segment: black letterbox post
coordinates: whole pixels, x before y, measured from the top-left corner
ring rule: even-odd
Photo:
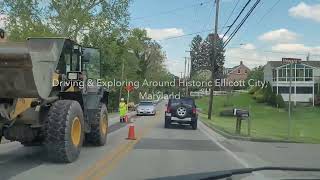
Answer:
[[[233,110],[234,116],[238,117],[237,118],[236,123],[236,134],[240,134],[241,128],[241,121],[244,120],[248,119],[249,117],[249,111],[247,110],[235,109]]]

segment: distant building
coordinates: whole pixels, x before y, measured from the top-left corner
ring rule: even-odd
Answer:
[[[291,65],[287,62],[281,61],[269,61],[264,67],[264,80],[269,81],[272,86],[273,90],[276,94],[281,94],[285,102],[289,100],[290,82],[291,78],[291,91],[292,95],[291,98],[294,103],[299,102],[314,102],[315,95],[315,91],[319,88],[320,66],[320,61],[299,61]],[[291,72],[292,76],[290,78],[290,66],[292,66]]]
[[[236,66],[232,68],[225,68],[224,71],[225,78],[229,81],[235,81],[246,80],[247,77],[249,72],[250,72],[250,69],[246,66],[244,65],[242,61],[240,61],[240,65]]]

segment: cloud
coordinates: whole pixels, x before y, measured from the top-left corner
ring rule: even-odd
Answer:
[[[255,47],[253,50],[254,45],[252,44],[248,44],[250,45],[243,45],[242,47],[236,48],[231,48],[226,50],[225,57],[225,67],[232,67],[240,64],[240,61],[243,61],[244,65],[249,66],[247,67],[252,68],[260,65],[264,65],[267,63],[268,59],[266,55],[257,51],[256,51]]]
[[[183,29],[175,28],[171,28],[157,29],[145,28],[147,32],[147,35],[151,38],[155,40],[161,40],[172,37],[184,35]]]
[[[249,43],[236,48],[227,48],[225,55],[225,67],[232,67],[238,65],[242,60],[245,65],[251,68],[261,65],[265,65],[269,61],[281,61],[282,57],[302,58],[304,61],[309,51],[311,54],[311,60],[317,60],[319,56],[312,56],[320,54],[320,46],[305,46],[304,44],[284,43],[280,43],[276,45],[272,46],[270,50],[264,49],[255,48],[254,44]]]
[[[224,41],[226,41],[229,37],[230,36],[226,35],[224,37],[223,36],[223,35],[224,34],[219,34],[219,37],[222,38],[223,37],[223,40]]]
[[[256,48],[253,44],[249,43],[242,45],[243,50],[244,49],[251,50],[257,49]]]
[[[272,45],[272,50],[275,51],[281,52],[296,53],[306,53],[310,52],[312,54],[320,54],[320,47],[314,46],[316,47],[306,46],[304,44],[300,44],[280,43],[281,44],[277,44],[273,46]]]
[[[184,60],[178,60],[170,59],[166,59],[165,64],[167,68],[169,71],[170,72],[180,77],[182,71],[183,73],[184,71]]]
[[[290,16],[297,18],[310,19],[315,21],[320,22],[320,4],[310,5],[307,4],[303,2],[302,2],[295,6],[293,7],[288,10]]]
[[[258,37],[258,39],[262,41],[277,42],[290,42],[294,41],[298,38],[298,34],[297,34],[286,29],[282,28],[282,29],[275,30],[267,32]]]

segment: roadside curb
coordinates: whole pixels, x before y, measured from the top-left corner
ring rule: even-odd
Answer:
[[[312,143],[306,143],[297,141],[279,140],[273,139],[261,138],[257,138],[241,136],[234,135],[229,133],[225,131],[220,129],[214,125],[212,124],[210,124],[202,120],[200,121],[209,128],[210,128],[219,134],[228,139],[232,139],[244,141],[260,142],[273,143],[292,143],[309,144],[314,144]]]

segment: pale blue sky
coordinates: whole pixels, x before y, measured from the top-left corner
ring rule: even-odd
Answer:
[[[320,38],[318,38],[318,34],[320,26],[320,0],[280,0],[276,6],[273,5],[279,0],[261,0],[261,2],[247,21],[227,47],[225,66],[233,66],[238,64],[240,60],[250,67],[256,66],[260,64],[265,64],[267,60],[279,60],[283,57],[295,57],[304,58],[310,51],[312,60],[320,60]],[[130,27],[148,28],[149,35],[158,40],[166,52],[168,68],[173,74],[179,74],[184,68],[184,61],[183,57],[189,55],[185,51],[189,49],[190,43],[194,35],[166,40],[169,37],[192,33],[212,29],[215,11],[214,4],[214,0],[135,0],[130,7],[131,16]],[[222,34],[227,30],[222,28],[238,0],[221,0],[219,24],[219,33]],[[233,20],[247,1],[248,0],[240,0],[227,25],[231,24]],[[209,33],[207,31],[199,34],[204,37]],[[249,7],[253,5],[256,0],[252,0]],[[270,11],[271,6],[275,7]]]

